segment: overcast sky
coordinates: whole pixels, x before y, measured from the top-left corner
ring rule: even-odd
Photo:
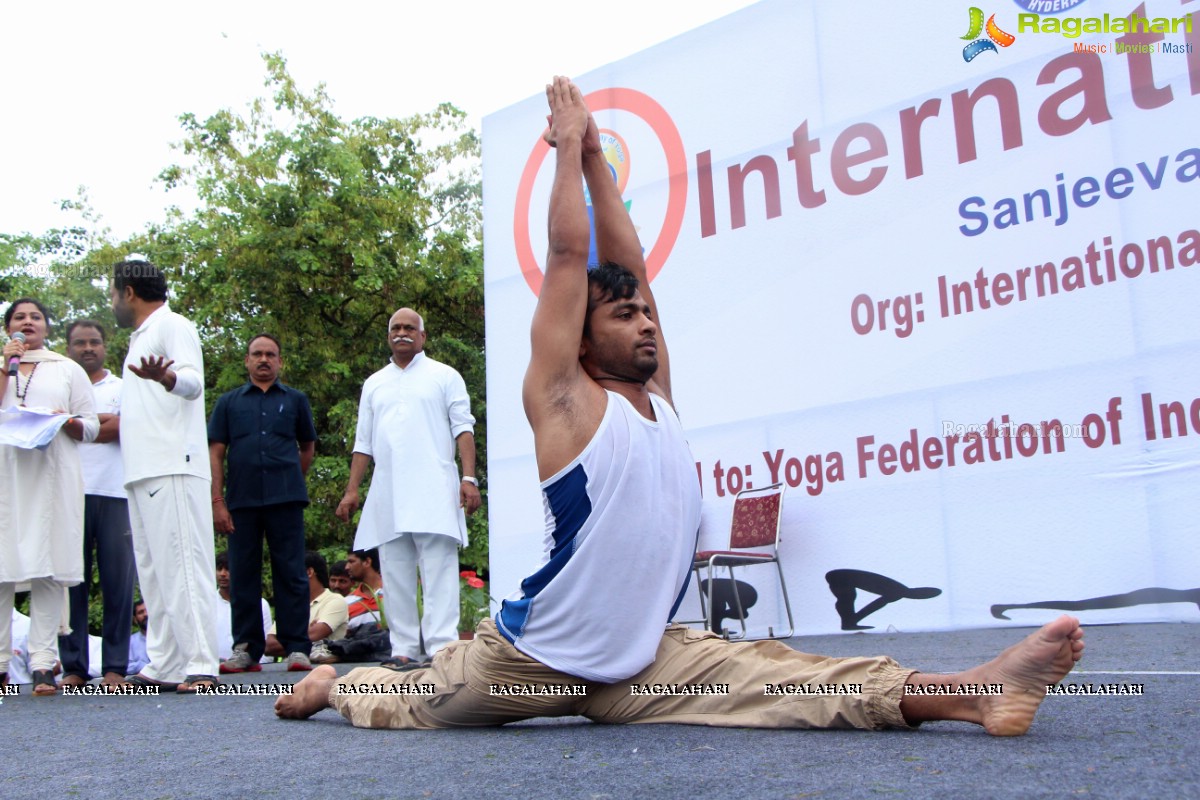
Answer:
[[[0,233],[39,232],[74,221],[58,209],[60,200],[75,198],[77,186],[86,185],[92,203],[118,240],[142,229],[178,199],[153,182],[160,169],[178,159],[169,146],[181,138],[177,115],[190,111],[202,118],[225,106],[239,111],[264,92],[262,51],[282,51],[294,76],[306,90],[323,80],[341,116],[409,116],[448,101],[465,110],[476,130],[484,116],[539,92],[551,74],[580,75],[750,5],[750,0],[612,0],[591,4],[522,0],[506,3],[472,0],[331,2],[118,2],[8,2],[0,10],[0,64],[5,105],[0,133],[1,158]]]

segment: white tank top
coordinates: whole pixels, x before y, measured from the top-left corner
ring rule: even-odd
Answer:
[[[636,675],[653,661],[664,628],[681,599],[690,575],[700,520],[700,489],[694,462],[676,414],[661,397],[650,395],[657,422],[644,418],[624,397],[610,391],[604,417],[595,435],[577,458],[541,485],[548,529],[543,566],[523,581],[515,598],[505,600],[495,619],[500,632],[522,652],[552,668],[588,680],[611,683]]]

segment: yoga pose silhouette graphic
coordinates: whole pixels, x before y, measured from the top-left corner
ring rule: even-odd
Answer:
[[[1008,620],[1006,612],[1016,609],[1048,609],[1077,611],[1122,608],[1145,604],[1184,603],[1195,603],[1200,610],[1200,588],[1181,590],[1152,587],[1121,594],[1101,596],[1077,601],[1055,600],[1021,604],[996,604],[991,606],[991,612],[994,618]]]
[[[835,608],[841,619],[841,630],[868,630],[874,627],[858,624],[866,617],[893,602],[903,599],[928,599],[941,595],[941,589],[933,587],[909,587],[895,580],[879,574],[866,571],[850,569],[836,569],[827,572],[825,577],[835,598]],[[876,594],[877,598],[856,611],[855,605],[858,590]]]
[[[732,579],[714,577],[712,589],[712,609],[710,630],[719,635],[724,635],[724,619],[737,619]],[[749,617],[749,609],[756,604],[758,598],[757,593],[752,585],[740,580],[737,583],[737,598],[740,602],[744,617]],[[708,579],[700,580],[700,591],[706,595],[708,591]]]

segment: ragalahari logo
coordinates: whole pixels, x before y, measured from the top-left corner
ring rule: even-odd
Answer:
[[[584,99],[599,121],[601,112],[610,110],[632,115],[643,122],[662,151],[661,163],[665,165],[667,190],[661,225],[655,238],[642,235],[642,243],[647,249],[645,259],[648,279],[653,280],[662,268],[681,231],[685,209],[688,183],[687,157],[679,131],[668,113],[654,99],[643,93],[629,88],[607,88],[587,94]],[[544,273],[534,253],[530,230],[531,209],[535,184],[550,151],[549,145],[539,137],[524,167],[515,196],[513,227],[514,245],[519,266],[526,281],[535,295],[539,293]],[[630,180],[632,162],[630,144],[616,131],[607,127],[600,130],[601,145],[613,177],[623,194]],[[648,152],[651,136],[643,136],[638,151],[643,154]],[[589,264],[596,260],[594,240],[589,257]],[[661,181],[638,179],[639,184],[661,184]],[[631,209],[631,201],[627,198],[626,207]],[[638,163],[643,164],[643,157],[639,154]],[[587,210],[591,217],[590,197]]]
[[[984,25],[984,13],[979,7],[969,7],[969,29],[966,35],[962,36],[962,40],[971,40],[969,44],[964,47],[963,54],[964,61],[969,62],[982,53],[987,51],[998,52],[997,45],[1001,47],[1008,47],[1015,41],[1015,37],[1001,29],[996,23],[994,13],[990,16]],[[986,32],[986,38],[979,38],[982,32]]]

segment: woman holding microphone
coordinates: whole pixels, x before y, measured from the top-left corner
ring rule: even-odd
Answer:
[[[5,311],[4,322],[9,339],[3,349],[4,374],[0,378],[0,410],[18,407],[70,415],[46,448],[32,450],[0,443],[0,548],[0,683],[6,682],[8,665],[12,657],[11,622],[15,591],[28,587],[31,592],[29,653],[34,695],[54,695],[58,690],[53,676],[56,637],[64,615],[66,587],[82,582],[83,486],[76,441],[94,441],[99,431],[91,385],[86,373],[75,362],[44,347],[52,319],[45,305],[33,298],[18,298]]]

